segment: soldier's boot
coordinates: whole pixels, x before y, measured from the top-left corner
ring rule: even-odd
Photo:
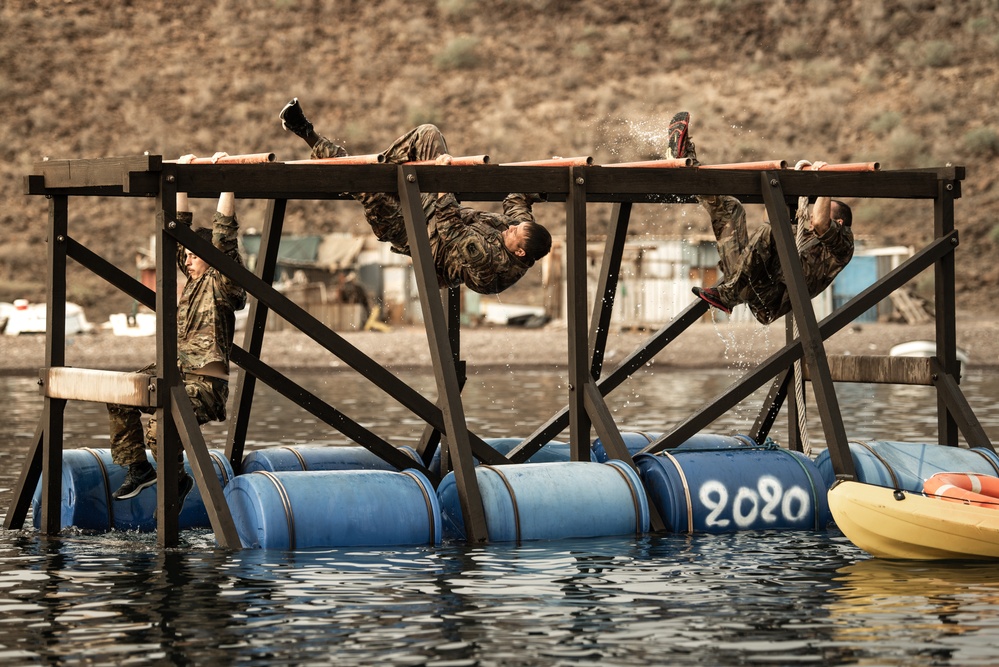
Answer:
[[[144,489],[155,484],[157,480],[156,470],[147,461],[143,460],[129,465],[124,482],[111,496],[116,500],[123,500],[135,497]]]
[[[307,142],[310,147],[313,147],[319,139],[319,135],[315,133],[312,123],[306,118],[297,97],[291,100],[284,106],[279,114],[279,118],[282,122],[282,126],[285,130],[290,131]]]

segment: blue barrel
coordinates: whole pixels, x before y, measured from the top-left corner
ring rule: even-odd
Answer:
[[[648,502],[639,478],[632,468],[620,461],[604,463],[567,461],[496,466],[477,466],[475,472],[483,504],[489,539],[491,543],[642,534],[649,529]],[[455,476],[449,472],[437,489],[444,522],[445,539],[463,541],[466,537]]]
[[[985,448],[965,448],[935,444],[911,443],[888,441],[851,441],[849,447],[859,482],[921,493],[925,479],[938,472],[970,472],[999,477],[999,457],[993,452]],[[816,458],[815,462],[828,486],[836,479],[828,450],[823,450]]]
[[[112,462],[110,449],[66,449],[63,454],[61,517],[61,527],[73,526],[85,530],[101,531],[122,530],[154,531],[157,525],[154,516],[156,505],[156,486],[147,488],[134,498],[114,501],[110,496],[124,481],[127,469]],[[179,517],[179,527],[183,529],[211,527],[199,488],[196,484],[186,498]],[[224,487],[234,476],[228,460],[218,449],[209,452],[219,482]],[[38,481],[32,502],[35,528],[41,528],[41,480]],[[185,454],[184,464],[186,472],[192,473]],[[147,449],[147,460],[154,463]]]
[[[572,460],[570,444],[556,441],[552,441],[543,445],[537,452],[527,459],[527,463],[567,462]],[[520,438],[511,438],[483,438],[484,442],[501,454],[505,456],[524,440]],[[436,474],[440,476],[440,449],[439,446],[427,468]],[[473,457],[475,466],[480,463],[479,459]],[[590,460],[595,461],[594,455],[591,450]]]
[[[802,454],[775,447],[728,447],[711,449],[675,449],[657,455],[640,454],[634,458],[643,482],[668,531],[722,533],[749,530],[820,530],[825,528],[831,519],[826,499],[827,487],[814,463]]]
[[[239,475],[226,487],[225,494],[242,546],[252,548],[293,550],[302,548],[439,544],[441,540],[440,506],[432,485],[422,473],[413,469],[405,471],[349,470],[272,472],[261,471]]]
[[[281,446],[251,452],[244,456],[242,464],[242,474],[259,471],[276,472],[316,470],[382,470],[393,471],[397,469],[363,446]],[[412,447],[404,446],[399,448],[415,462],[423,464],[418,454]]]
[[[753,446],[757,445],[751,437],[743,435],[724,436],[709,434],[696,434],[674,449],[714,449]],[[621,435],[632,458],[638,453],[660,437],[663,433],[649,432],[622,432]],[[597,438],[593,445],[593,459],[599,462],[605,462],[609,460],[609,456],[605,449],[601,439]]]

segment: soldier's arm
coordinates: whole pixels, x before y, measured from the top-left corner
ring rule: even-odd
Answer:
[[[176,204],[177,222],[191,228],[193,220],[193,215],[190,209],[188,195],[186,192],[178,191],[176,197]],[[177,244],[177,262],[180,269],[184,275],[189,277],[186,266],[186,254],[187,250],[183,245]],[[195,157],[192,153],[180,157],[177,161],[178,164],[190,164]]]
[[[504,198],[503,205],[504,213],[518,223],[527,222],[532,222],[535,220],[532,209],[532,204],[544,201],[544,199],[539,193],[511,193]]]

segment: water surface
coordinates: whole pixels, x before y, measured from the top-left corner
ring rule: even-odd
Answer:
[[[994,564],[893,562],[869,558],[834,529],[821,532],[758,532],[724,535],[659,535],[629,538],[389,549],[327,549],[292,552],[248,550],[232,553],[217,549],[210,531],[186,531],[179,549],[159,550],[152,534],[63,535],[49,539],[27,530],[0,532],[0,661],[5,665],[117,664],[390,665],[743,665],[994,665],[999,635],[999,570]],[[483,437],[526,436],[565,402],[564,375],[519,371],[472,374],[463,394],[470,428]],[[733,372],[683,372],[650,374],[629,382],[607,400],[623,430],[664,431],[734,382]],[[836,385],[850,439],[935,441],[935,398],[930,388]],[[376,388],[349,372],[295,374],[310,390],[395,444],[413,444],[424,426],[404,408],[386,402]],[[5,512],[43,405],[32,377],[0,377],[0,398],[6,409],[0,428],[0,509]],[[264,387],[255,398],[249,449],[280,444],[346,444],[345,439]],[[107,447],[107,416],[102,405],[72,402],[66,409],[66,446]],[[969,373],[962,385],[988,435],[999,441],[999,374]],[[729,434],[749,431],[762,396],[758,394],[711,426],[710,433]],[[432,398],[433,376],[414,371],[403,378]],[[205,431],[211,447],[224,446],[225,425],[208,425]],[[818,422],[810,427],[817,452],[822,446]],[[780,442],[787,430],[780,423],[772,436]]]

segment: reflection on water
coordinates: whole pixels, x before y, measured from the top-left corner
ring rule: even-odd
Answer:
[[[28,530],[0,533],[0,660],[5,664],[135,664],[538,665],[767,664],[992,665],[999,636],[999,592],[994,565],[898,563],[869,559],[836,531],[683,536],[673,535],[539,543],[384,550],[220,551],[208,531],[187,531],[181,549],[161,551],[150,534],[66,535],[46,539]],[[555,373],[473,373],[463,393],[470,428],[483,437],[526,435],[564,403],[566,377]],[[625,430],[664,431],[731,385],[731,373],[658,373],[627,383],[607,400]],[[836,385],[850,438],[929,440],[936,437],[935,399],[930,388]],[[348,372],[296,374],[307,388],[395,444],[413,444],[424,426],[403,407],[387,403],[375,387]],[[0,377],[0,398],[6,409],[0,425],[0,503],[5,513],[40,413],[41,401],[33,378]],[[343,444],[346,440],[265,387],[254,400],[249,449],[281,444]],[[106,413],[102,405],[72,402],[66,409],[67,446],[106,447]],[[962,384],[987,433],[999,441],[999,375],[970,374]],[[721,434],[749,431],[765,389],[709,429]],[[432,374],[415,372],[403,378],[430,398],[434,395]],[[210,447],[224,446],[225,426],[206,426]]]
[[[879,645],[878,655],[888,651],[902,655],[916,654],[937,664],[989,664],[995,660],[994,648],[979,641],[982,636],[994,636],[999,627],[999,584],[994,563],[921,563],[869,559],[852,563],[839,569],[834,578],[837,586],[830,590],[834,596],[826,607],[837,626],[837,635],[843,642],[863,646],[876,641]]]

